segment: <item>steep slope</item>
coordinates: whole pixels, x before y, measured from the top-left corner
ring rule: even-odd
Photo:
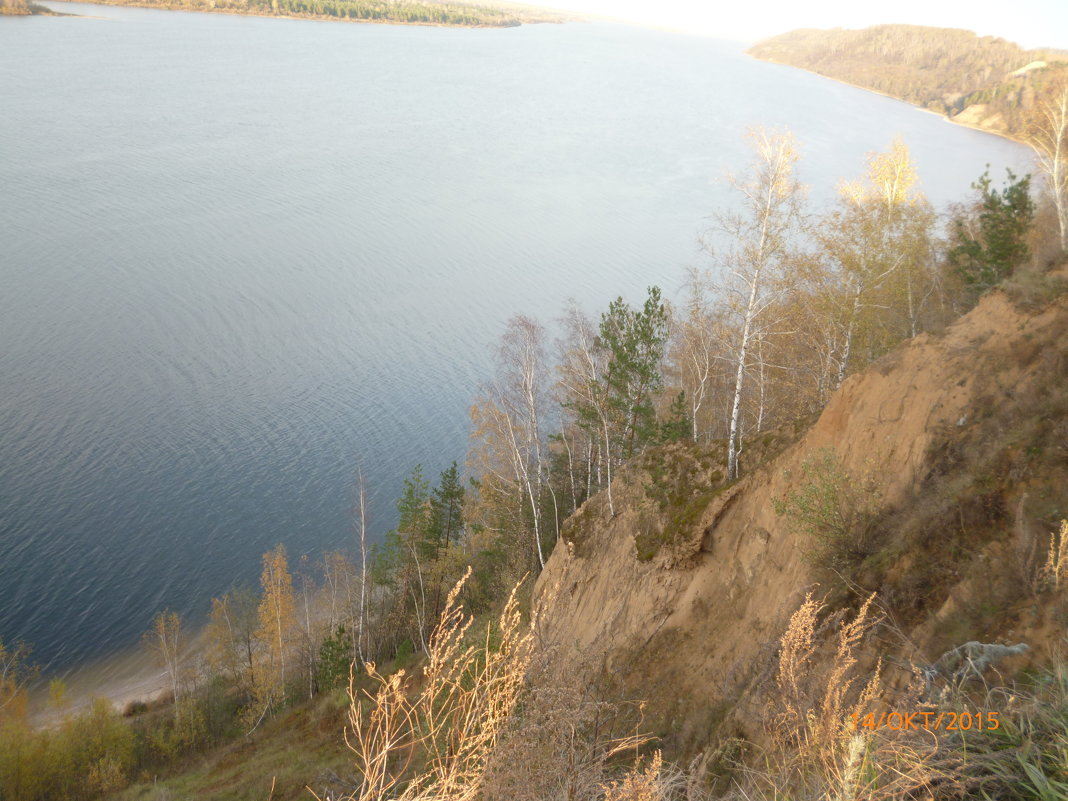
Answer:
[[[1063,297],[1038,312],[1020,311],[1004,293],[993,293],[941,336],[921,335],[841,386],[817,421],[801,439],[730,487],[720,485],[714,451],[685,453],[690,473],[667,505],[655,499],[658,477],[680,461],[677,447],[628,466],[616,485],[616,517],[610,518],[602,498],[592,498],[569,525],[536,586],[544,637],[559,670],[600,685],[601,691],[649,699],[650,720],[678,753],[698,749],[719,733],[759,737],[759,712],[773,674],[778,643],[790,615],[815,585],[839,604],[854,603],[858,595],[877,590],[883,598],[885,651],[916,661],[933,661],[945,649],[971,639],[1052,637],[1051,606],[1036,593],[1036,572],[1058,518],[1068,510],[1068,300]],[[812,536],[775,508],[813,483],[811,466],[818,455],[834,457],[841,474],[857,480],[837,488],[846,503],[870,503],[875,510],[849,564],[820,562]]]

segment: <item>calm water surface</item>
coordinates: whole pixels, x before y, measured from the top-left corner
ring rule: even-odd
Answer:
[[[38,659],[61,668],[132,643],[163,606],[197,616],[235,581],[256,581],[261,553],[281,540],[293,556],[351,545],[354,479],[361,465],[372,490],[376,532],[388,528],[400,478],[418,462],[432,475],[465,452],[468,403],[488,367],[490,347],[506,318],[520,311],[550,320],[570,295],[597,311],[619,293],[639,302],[648,283],[677,290],[684,267],[701,262],[695,243],[713,210],[730,201],[722,176],[748,159],[742,133],[751,124],[786,125],[796,133],[816,203],[832,197],[836,181],[862,172],[865,152],[885,148],[897,132],[910,144],[927,192],[936,203],[960,199],[987,163],[1028,170],[1028,154],[1015,144],[954,126],[897,102],[744,56],[739,44],[597,23],[474,30],[277,20],[54,4],[91,18],[0,18],[0,575],[0,639],[32,641]]]

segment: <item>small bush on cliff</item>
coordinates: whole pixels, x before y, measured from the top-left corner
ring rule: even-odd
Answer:
[[[664,546],[672,546],[694,535],[697,522],[714,497],[725,488],[724,478],[725,466],[722,462],[719,449],[706,447],[689,442],[681,442],[649,450],[643,456],[640,465],[650,480],[643,484],[644,497],[653,502],[644,514],[635,537],[636,556],[641,561],[648,561],[656,556]]]
[[[785,518],[789,527],[810,540],[804,548],[805,556],[814,564],[839,575],[850,573],[874,552],[874,531],[881,504],[881,494],[871,474],[855,477],[845,470],[833,449],[825,447],[803,462],[801,468],[803,480],[800,487],[774,503],[775,511]]]

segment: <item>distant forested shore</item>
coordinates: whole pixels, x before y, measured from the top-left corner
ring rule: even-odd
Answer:
[[[0,16],[27,16],[36,14],[47,15],[57,15],[46,7],[37,4],[29,0],[0,0]]]
[[[762,41],[747,51],[753,57],[804,69],[869,90],[879,92],[941,114],[956,122],[1015,139],[1024,139],[1031,109],[1059,82],[1068,77],[1068,51],[1048,49],[1026,50],[1004,39],[988,36],[980,37],[971,31],[908,25],[881,25],[859,30],[831,30],[799,29]]]
[[[414,0],[410,2],[406,0],[72,0],[76,2],[91,2],[109,5],[239,14],[401,24],[434,25],[469,27],[514,27],[525,23],[566,21],[560,14],[508,3],[496,6]],[[5,2],[16,2],[20,0],[1,0]]]

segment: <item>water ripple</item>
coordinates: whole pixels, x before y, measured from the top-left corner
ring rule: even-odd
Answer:
[[[959,197],[986,163],[1025,167],[1023,150],[878,97],[746,59],[737,45],[607,25],[532,26],[501,32],[344,25],[77,5],[102,19],[34,18],[0,28],[0,74],[18,75],[32,62],[35,80],[0,85],[0,205],[3,209],[0,317],[0,640],[32,640],[39,658],[59,667],[132,644],[164,605],[203,617],[210,597],[239,581],[256,582],[260,554],[282,540],[294,555],[352,544],[353,486],[360,467],[370,483],[375,533],[386,530],[402,475],[421,461],[430,476],[465,453],[468,403],[490,366],[491,345],[505,319],[519,311],[551,320],[570,296],[596,310],[620,293],[637,300],[651,282],[674,288],[710,212],[728,199],[721,178],[727,167],[745,163],[743,128],[754,122],[790,124],[807,154],[802,171],[823,200],[898,130],[912,146],[925,185],[937,202]]]

